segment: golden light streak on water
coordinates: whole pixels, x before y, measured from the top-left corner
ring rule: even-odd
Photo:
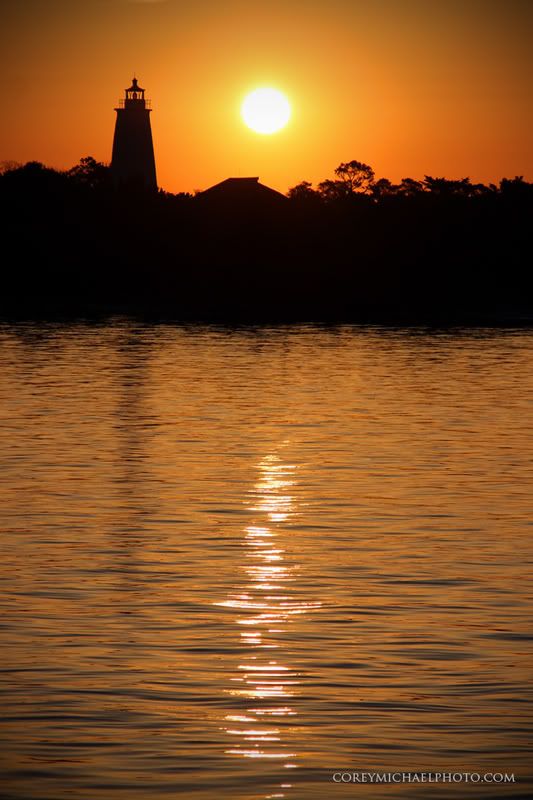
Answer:
[[[237,671],[245,674],[243,680],[248,689],[227,689],[230,696],[260,701],[263,705],[246,708],[246,721],[268,717],[295,718],[298,714],[296,707],[301,675],[285,661],[289,656],[287,645],[270,637],[264,644],[263,635],[272,636],[289,632],[289,642],[292,616],[320,609],[321,600],[296,600],[290,592],[290,582],[301,566],[289,557],[289,532],[283,524],[298,514],[294,497],[286,491],[295,485],[296,465],[284,463],[280,454],[268,454],[258,465],[259,478],[249,493],[252,498],[251,510],[262,516],[244,529],[245,558],[253,560],[253,565],[244,562],[242,569],[247,578],[247,584],[229,595],[229,599],[221,601],[220,605],[237,609],[244,613],[262,611],[254,616],[238,616],[234,622],[238,625],[260,626],[265,630],[251,634],[240,633],[240,640],[251,649],[248,660],[237,665]],[[224,751],[231,757],[266,759],[296,758],[298,754],[289,752],[294,723],[282,729],[278,727],[250,729],[224,726],[225,733],[246,742],[255,742],[254,749],[242,743]],[[264,649],[280,650],[275,660],[260,652]],[[277,705],[280,699],[290,699],[295,705]],[[279,594],[270,593],[288,585],[287,593]],[[274,793],[264,797],[284,797],[285,794]],[[268,581],[272,576],[276,577],[276,585]],[[226,715],[232,721],[239,715]],[[280,447],[281,452],[289,442],[285,442]],[[272,623],[285,626],[271,628]],[[241,678],[230,677],[232,683]],[[291,788],[287,783],[279,787]]]

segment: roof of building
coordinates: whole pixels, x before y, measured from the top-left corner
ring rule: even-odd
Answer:
[[[258,177],[233,177],[225,180],[211,187],[200,193],[199,197],[203,199],[216,200],[238,203],[267,203],[270,205],[287,201],[286,196],[271,188],[260,183]]]
[[[126,90],[127,92],[134,91],[143,92],[146,90],[138,86],[137,78],[136,80],[135,76],[132,80],[132,85],[127,89]]]

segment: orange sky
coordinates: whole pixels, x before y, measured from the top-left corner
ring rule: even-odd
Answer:
[[[371,165],[379,177],[467,176],[487,182],[519,174],[533,181],[532,112],[531,94],[532,78],[533,3],[525,0],[225,0],[3,0],[0,39],[0,63],[3,79],[3,119],[0,128],[0,160],[38,160],[58,168],[70,167],[85,154],[109,162],[117,100],[135,72],[153,103],[152,124],[159,185],[171,192],[200,190],[229,176],[259,175],[262,182],[284,191],[304,179],[316,182],[331,176],[338,163],[356,158]],[[248,90],[267,84],[287,93],[294,113],[288,128],[270,137],[248,131],[239,118],[240,103]]]

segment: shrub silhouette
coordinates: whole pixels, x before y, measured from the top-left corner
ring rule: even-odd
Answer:
[[[517,308],[532,312],[529,228],[533,203],[533,186],[520,176],[502,179],[499,185],[473,184],[468,177],[454,180],[426,175],[422,181],[406,177],[398,185],[375,175],[371,167],[357,160],[340,163],[333,177],[314,186],[305,180],[288,190],[288,201],[271,208],[254,203],[253,196],[222,209],[203,203],[201,195],[115,191],[106,166],[88,155],[72,168],[61,172],[37,162],[4,165],[0,175],[1,216],[6,246],[15,254],[13,261],[5,260],[2,273],[2,307],[27,313],[55,307],[70,311],[94,309],[164,313],[186,318],[255,320],[268,319],[364,319],[424,321],[490,318]]]

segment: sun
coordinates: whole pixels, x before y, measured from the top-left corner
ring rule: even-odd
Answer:
[[[281,92],[272,88],[258,88],[247,95],[242,103],[241,114],[243,121],[251,130],[261,134],[272,134],[285,127],[291,117],[291,109],[287,97]]]

